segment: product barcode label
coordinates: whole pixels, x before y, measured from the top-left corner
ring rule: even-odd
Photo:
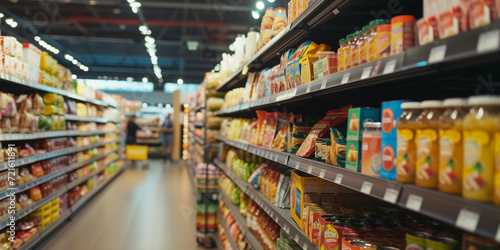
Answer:
[[[295,164],[295,169],[297,169],[298,170],[300,166],[300,162],[297,161]]]
[[[438,46],[431,49],[428,60],[428,63],[433,63],[438,62],[444,60],[446,52],[447,47],[446,44],[444,44],[439,46]]]
[[[335,179],[334,182],[338,184],[342,184],[341,183],[343,176],[342,174],[337,174]]]
[[[312,167],[310,164],[308,167],[307,173],[310,174],[312,173]]]
[[[365,79],[369,77],[372,69],[372,66],[368,66],[370,67],[365,68],[362,73],[361,78],[361,79]]]
[[[325,169],[321,169],[319,175],[320,178],[324,178],[325,174]]]
[[[321,87],[321,89],[324,89],[326,87],[327,81],[325,78],[322,82]]]
[[[350,73],[346,73],[345,75],[344,73],[342,80],[341,79],[341,84],[344,84],[348,82],[349,81]]]
[[[399,192],[395,189],[391,188],[387,188],[383,198],[386,201],[394,204],[396,203]]]
[[[474,232],[476,229],[480,216],[478,213],[470,211],[466,209],[461,209],[459,213],[458,217],[456,221],[456,226],[470,232]]]
[[[500,30],[496,29],[497,30],[493,30],[482,33],[479,37],[476,49],[477,52],[480,53],[488,51],[495,50],[499,48],[500,36]]]
[[[406,207],[411,210],[415,210],[413,211],[419,212],[421,208],[423,202],[423,198],[420,196],[412,194],[410,194],[406,203]]]
[[[371,192],[372,186],[373,188],[373,183],[366,181],[364,181],[361,188],[361,192],[369,195]]]
[[[396,60],[390,60],[392,61],[387,62],[384,68],[383,74],[386,74],[393,73],[395,69],[397,62]]]

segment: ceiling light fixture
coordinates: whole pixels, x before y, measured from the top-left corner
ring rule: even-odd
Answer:
[[[72,79],[76,80],[77,78],[78,77],[74,74],[72,74]]]
[[[163,106],[163,104],[161,103],[159,103],[157,104],[158,108],[162,108]]]
[[[274,0],[268,0],[269,3],[274,3],[276,1]]]
[[[256,4],[257,9],[259,10],[263,10],[265,7],[265,5],[263,1],[258,1]]]
[[[235,51],[235,47],[234,43],[233,43],[229,45],[229,50],[231,51]]]
[[[183,79],[179,78],[177,81],[178,84],[181,85],[184,83]]]
[[[148,78],[147,77],[143,77],[142,80],[144,83],[148,82]]]
[[[2,13],[0,13],[0,18],[3,18],[4,16],[4,14]]]
[[[142,106],[143,108],[147,108],[148,106],[148,104],[147,103],[143,103]]]
[[[260,15],[259,11],[256,10],[252,10],[251,13],[253,18],[255,19],[259,19],[260,17]]]

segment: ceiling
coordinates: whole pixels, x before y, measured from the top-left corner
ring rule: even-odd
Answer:
[[[0,6],[0,10],[17,21],[20,25],[14,29],[2,23],[2,35],[16,35],[21,41],[34,43],[33,32],[43,35],[44,39],[59,49],[61,53],[55,57],[60,63],[68,67],[80,78],[94,78],[103,77],[125,79],[131,76],[137,81],[145,77],[161,86],[154,74],[150,57],[144,45],[144,37],[137,28],[141,25],[140,16],[133,13],[126,0],[3,0]],[[250,12],[255,8],[255,0],[138,0],[141,4],[141,13],[152,32],[151,36],[156,39],[158,62],[163,74],[163,82],[176,82],[179,77],[187,83],[199,83],[206,71],[210,71],[221,59],[221,53],[229,52],[229,46],[238,34],[245,34],[251,26],[260,25],[260,20],[253,19]],[[83,64],[89,67],[89,71],[85,72],[64,59],[64,54],[69,54]],[[189,51],[186,45],[187,41],[196,41],[199,45],[197,51]],[[273,5],[283,4],[284,1],[276,1]]]

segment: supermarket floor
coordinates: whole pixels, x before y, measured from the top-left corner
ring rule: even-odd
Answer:
[[[195,240],[195,211],[193,190],[187,166],[182,163],[165,164],[158,160],[152,160],[150,169],[128,168],[84,206],[76,216],[57,231],[41,246],[43,250],[92,250],[135,249],[139,250],[148,249],[199,249]]]

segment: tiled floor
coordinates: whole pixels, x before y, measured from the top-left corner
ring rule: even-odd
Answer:
[[[202,249],[197,246],[195,239],[195,225],[196,219],[193,192],[187,167],[182,164],[164,164],[160,161],[151,161],[151,168],[146,170],[130,168],[116,178],[81,210],[73,219],[52,235],[41,248],[45,250],[79,250],[148,249],[183,249]]]

